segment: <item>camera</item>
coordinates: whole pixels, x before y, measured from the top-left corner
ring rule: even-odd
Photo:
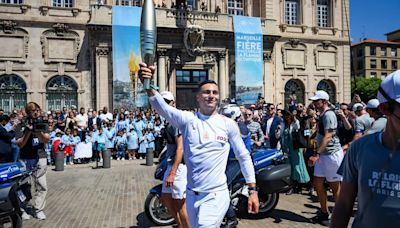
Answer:
[[[25,123],[26,126],[31,125],[32,127],[32,131],[35,132],[46,132],[48,129],[48,124],[47,120],[40,119],[28,118],[27,119]]]

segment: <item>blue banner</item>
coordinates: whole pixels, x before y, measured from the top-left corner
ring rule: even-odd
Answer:
[[[113,108],[123,108],[131,110],[137,107],[148,107],[147,96],[142,85],[138,79],[139,63],[141,62],[140,45],[140,22],[142,7],[112,6],[112,46],[113,68]]]
[[[235,47],[235,75],[236,101],[241,104],[255,104],[259,96],[263,96],[263,37],[261,29],[261,18],[240,16],[233,16]]]

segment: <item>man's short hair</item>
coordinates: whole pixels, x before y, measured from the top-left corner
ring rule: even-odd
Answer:
[[[205,80],[201,82],[198,87],[197,92],[201,90],[200,89],[203,85],[208,84],[214,84],[218,86],[218,84],[213,80]]]

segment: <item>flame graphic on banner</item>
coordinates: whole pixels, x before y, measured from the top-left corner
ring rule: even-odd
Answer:
[[[129,69],[131,82],[133,99],[136,99],[137,95],[137,89],[138,79],[137,74],[139,70],[139,65],[137,59],[137,58],[134,53],[131,53],[130,56],[128,65]]]

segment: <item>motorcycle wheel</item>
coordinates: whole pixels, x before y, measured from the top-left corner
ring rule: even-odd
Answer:
[[[169,213],[167,209],[161,202],[159,195],[154,193],[149,193],[145,201],[145,212],[148,218],[153,222],[158,225],[163,226],[171,225],[175,223],[174,219]]]
[[[259,209],[259,214],[262,215],[268,214],[270,212],[274,209],[278,203],[279,199],[279,194],[277,193],[274,193],[270,194],[258,194],[260,206]]]
[[[0,220],[0,228],[8,227],[15,228],[22,228],[22,219],[20,215],[18,214],[17,214],[1,219]]]
[[[252,214],[248,213],[248,207],[247,202],[248,198],[244,197],[240,198],[239,203],[237,206],[237,211],[239,215],[240,216],[244,218],[250,218],[248,219],[255,218],[262,218],[267,216],[276,206],[279,200],[279,195],[278,193],[266,194],[261,194],[259,191],[258,195],[259,199],[259,213],[257,214]]]

